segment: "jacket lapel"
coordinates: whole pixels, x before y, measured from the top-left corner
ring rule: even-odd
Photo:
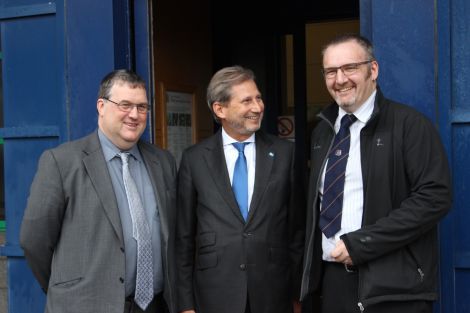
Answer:
[[[164,180],[164,176],[163,169],[161,163],[158,159],[154,152],[148,150],[146,146],[142,144],[139,144],[139,148],[147,168],[148,173],[151,180],[156,198],[158,212],[160,216],[161,223],[160,224],[161,230],[165,240],[165,242],[168,238],[169,233],[168,224],[168,214],[167,210],[165,210],[167,203],[166,193],[167,189]]]
[[[267,187],[275,156],[275,151],[271,149],[272,141],[267,138],[262,131],[258,131],[255,136],[256,144],[256,161],[255,180],[253,193],[252,200],[250,206],[248,220],[250,220],[258,207],[260,202]]]
[[[96,132],[86,138],[88,139],[84,143],[83,151],[85,155],[83,159],[83,163],[100,200],[104,209],[105,213],[114,229],[121,243],[123,242],[122,228],[116,198],[114,192],[112,183],[98,137]]]
[[[245,222],[239,208],[232,190],[224,153],[222,139],[221,131],[220,131],[212,137],[207,143],[205,149],[204,158],[208,168],[209,168],[209,174],[212,178],[217,189],[222,197],[236,216],[237,216],[243,224]]]

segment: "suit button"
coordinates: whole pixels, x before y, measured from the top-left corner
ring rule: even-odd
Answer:
[[[124,283],[124,279],[121,277],[120,276],[119,281],[122,283]]]
[[[239,268],[241,269],[239,270],[245,271],[246,269],[246,264],[240,264]]]
[[[124,251],[124,247],[120,247],[121,252],[125,253],[124,252],[125,250]]]

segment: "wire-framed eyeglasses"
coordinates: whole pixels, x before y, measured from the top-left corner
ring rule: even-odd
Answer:
[[[331,67],[322,69],[322,73],[324,77],[328,79],[332,79],[336,77],[338,70],[340,69],[344,75],[348,76],[352,75],[357,72],[359,66],[367,64],[372,62],[375,60],[371,59],[373,60],[362,61],[364,62],[352,63],[344,64],[344,65],[337,67]]]
[[[124,101],[120,102],[119,103],[103,97],[102,99],[106,100],[116,105],[118,108],[120,110],[127,113],[132,111],[134,107],[136,107],[138,112],[138,113],[145,114],[149,111],[149,105],[146,103],[135,104],[128,102]]]

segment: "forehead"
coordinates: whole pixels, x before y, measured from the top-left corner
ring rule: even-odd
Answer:
[[[259,91],[256,84],[253,80],[249,80],[242,82],[231,87],[231,94],[232,98],[242,98],[248,96],[258,95]]]
[[[351,63],[361,62],[366,60],[366,52],[364,48],[355,41],[351,40],[346,42],[341,43],[330,46],[325,50],[323,58],[323,63],[324,67],[331,67],[340,66],[344,64]]]

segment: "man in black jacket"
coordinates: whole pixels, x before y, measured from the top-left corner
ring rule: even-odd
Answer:
[[[305,252],[301,296],[313,293],[320,295],[322,313],[377,312],[432,312],[432,303],[437,297],[437,263],[438,259],[437,224],[451,207],[451,190],[449,169],[445,153],[438,134],[430,121],[412,108],[384,98],[376,82],[380,68],[374,57],[372,44],[365,38],[355,35],[344,35],[329,42],[323,51],[323,72],[326,85],[335,102],[318,115],[321,120],[313,132],[311,144],[311,167]],[[352,125],[340,127],[340,122],[346,116]]]

